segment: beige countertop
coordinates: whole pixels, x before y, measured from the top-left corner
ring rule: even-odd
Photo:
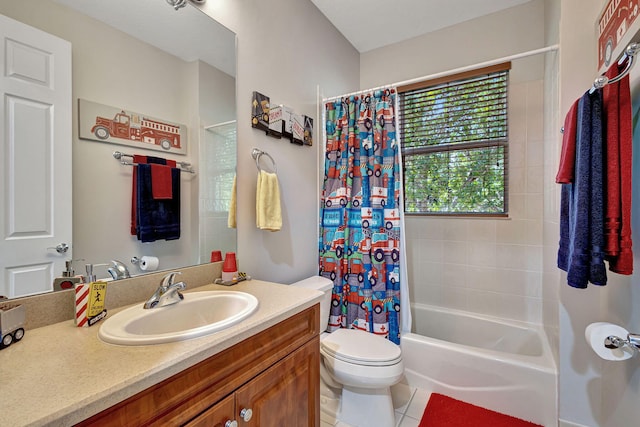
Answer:
[[[320,301],[322,294],[318,291],[261,281],[251,280],[231,287],[208,285],[197,288],[194,292],[208,290],[229,290],[242,291],[255,295],[259,301],[258,310],[247,319],[225,330],[206,336],[179,342],[142,346],[121,346],[104,343],[96,336],[102,321],[90,328],[77,328],[71,320],[26,331],[24,339],[0,351],[0,426],[34,426],[39,425],[68,426],[83,420],[237,343],[266,329]],[[110,315],[120,310],[109,310]]]

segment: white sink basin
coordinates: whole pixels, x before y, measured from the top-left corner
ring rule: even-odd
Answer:
[[[249,316],[257,309],[258,301],[256,297],[248,293],[231,291],[202,291],[198,292],[185,293],[183,300],[175,304],[158,308],[144,309],[142,303],[119,312],[103,321],[98,335],[103,341],[114,344],[135,346],[170,342],[184,340],[207,335],[227,328],[243,320]]]

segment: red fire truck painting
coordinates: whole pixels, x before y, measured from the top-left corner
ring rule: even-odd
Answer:
[[[105,140],[111,138],[117,138],[158,145],[165,150],[176,149],[181,149],[180,132],[180,126],[154,120],[135,114],[122,111],[111,118],[106,118],[97,116],[95,125],[91,128],[91,132],[100,140]]]

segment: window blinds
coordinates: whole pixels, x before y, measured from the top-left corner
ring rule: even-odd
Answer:
[[[405,173],[405,209],[407,213],[475,214],[507,214],[508,174],[507,160],[508,151],[507,89],[508,85],[508,68],[501,70],[433,84],[422,84],[408,90],[399,89],[400,117],[399,122]]]

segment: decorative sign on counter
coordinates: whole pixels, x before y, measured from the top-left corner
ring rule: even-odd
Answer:
[[[77,327],[86,327],[90,326],[107,316],[107,311],[104,307],[107,283],[98,281],[96,282],[75,284],[75,323]]]
[[[626,47],[634,38],[640,27],[640,23],[637,19],[640,12],[639,7],[640,0],[609,0],[598,17],[597,25],[598,37],[598,68],[600,72],[604,72],[609,65],[620,56]]]
[[[186,154],[187,134],[187,126],[160,119],[153,118],[147,115],[101,104],[85,100],[79,98],[79,137],[84,139],[130,146],[179,154]]]

